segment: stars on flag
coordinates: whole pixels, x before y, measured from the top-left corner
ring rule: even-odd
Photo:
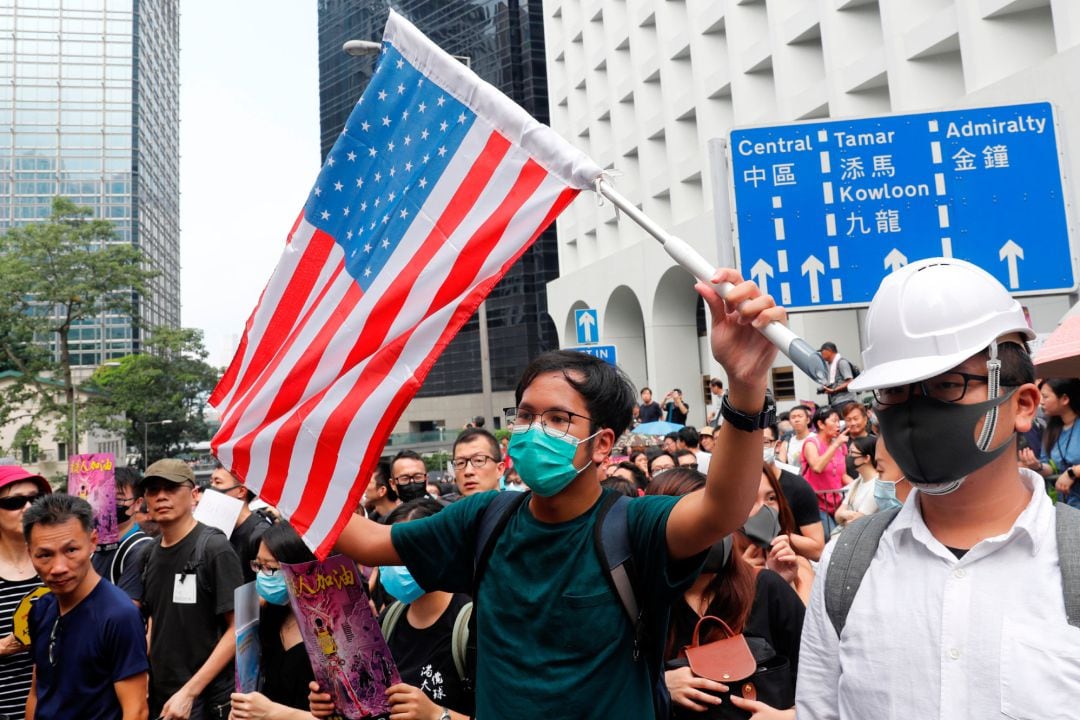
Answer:
[[[365,290],[388,262],[427,198],[468,133],[473,115],[461,102],[432,83],[426,83],[416,70],[391,47],[385,67],[376,70],[366,93],[370,98],[366,107],[357,109],[330,154],[309,200],[306,216],[338,240],[344,248],[347,270]],[[348,163],[338,171],[335,158],[347,158]],[[372,112],[372,100],[377,98],[378,112]],[[321,187],[332,187],[335,192],[324,194]],[[415,89],[410,81],[417,79]]]

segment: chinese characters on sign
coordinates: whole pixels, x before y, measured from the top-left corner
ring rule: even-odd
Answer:
[[[844,307],[868,303],[884,275],[913,260],[940,255],[964,258],[990,271],[1017,293],[1069,292],[1076,286],[1052,110],[1048,103],[1035,104],[735,130],[730,138],[736,256],[743,271],[786,305],[793,308]]]

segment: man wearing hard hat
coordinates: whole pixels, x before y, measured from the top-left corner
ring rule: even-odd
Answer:
[[[1029,430],[1041,400],[1025,341],[1034,338],[1019,303],[989,273],[961,260],[938,258],[910,264],[885,278],[867,313],[865,370],[850,386],[853,391],[873,390],[884,443],[915,490],[901,509],[871,515],[848,528],[824,553],[804,626],[797,692],[798,720],[833,718],[1074,718],[1080,691],[1080,512],[1050,502],[1040,476],[1017,466],[1015,433]]]

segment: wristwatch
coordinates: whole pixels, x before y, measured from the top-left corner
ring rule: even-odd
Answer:
[[[746,432],[755,432],[770,426],[776,422],[775,403],[771,394],[767,392],[763,409],[755,415],[748,415],[736,409],[730,404],[727,395],[723,396],[720,409],[722,417],[736,429]]]
[[[442,712],[438,720],[451,720],[451,715],[449,710],[447,707],[443,707]]]
[[[1077,480],[1077,476],[1072,465],[1066,471],[1068,476],[1075,481]]]

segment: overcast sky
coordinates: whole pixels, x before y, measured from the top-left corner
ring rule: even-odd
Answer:
[[[185,0],[181,7],[180,93],[182,325],[202,329],[213,365],[228,365],[248,318],[279,257],[287,235],[319,170],[317,15],[315,2],[295,0],[247,0],[240,2]]]

